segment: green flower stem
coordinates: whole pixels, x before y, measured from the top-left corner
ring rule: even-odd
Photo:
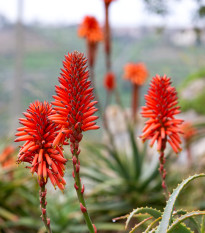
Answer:
[[[46,195],[45,182],[40,188],[40,197],[41,205],[42,215],[42,219],[46,228],[47,232],[48,233],[52,233],[52,231],[50,227],[50,219],[47,219],[46,206]],[[46,211],[44,212],[43,213],[43,208]]]
[[[86,211],[82,211],[82,208],[81,210],[83,214],[84,218],[90,233],[95,233],[95,232],[92,222],[88,213],[87,210],[86,204],[84,198],[84,194],[83,196],[84,191],[82,191],[82,187],[79,171],[77,173],[76,169],[76,165],[73,163],[74,178],[76,186],[75,188],[76,190],[79,202],[86,208]],[[79,161],[78,156],[76,152],[76,150],[74,150],[73,157],[75,156],[77,159],[77,164],[79,164]]]
[[[168,190],[165,178],[166,178],[166,170],[164,166],[165,162],[166,158],[165,160],[164,152],[166,144],[166,139],[163,139],[162,146],[162,150],[161,150],[159,159],[160,163],[160,167],[159,169],[161,177],[162,183],[162,188],[164,189],[164,193],[166,200],[167,201],[168,201],[170,194]]]

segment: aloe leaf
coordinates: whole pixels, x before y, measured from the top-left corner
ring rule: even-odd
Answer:
[[[167,232],[168,229],[172,219],[172,214],[174,206],[175,203],[178,196],[183,188],[191,181],[195,179],[200,177],[204,177],[205,175],[205,174],[196,174],[192,176],[183,181],[182,183],[178,185],[178,187],[174,190],[169,199],[166,206],[162,217],[162,221],[161,221],[156,233],[163,233]]]
[[[184,215],[183,215],[175,220],[169,228],[167,232],[168,233],[172,233],[178,225],[180,223],[191,217],[199,216],[201,215],[205,215],[205,211],[196,211],[188,213]]]
[[[150,215],[155,218],[158,218],[162,216],[162,213],[158,210],[152,208],[146,207],[142,208],[144,207],[135,209],[130,213],[128,218],[127,219],[125,227],[126,229],[130,221],[135,214],[142,213],[146,213]]]
[[[110,167],[112,169],[114,169],[115,168],[111,162],[110,161],[109,157],[106,157],[101,151],[103,150],[98,149],[98,147],[90,145],[88,145],[86,146],[88,150],[92,151],[93,154],[96,155],[96,158],[99,158],[107,164],[109,168]]]
[[[104,148],[107,149],[108,152],[111,157],[115,160],[119,167],[120,168],[116,170],[120,170],[120,173],[123,174],[126,179],[129,179],[129,173],[126,165],[122,163],[121,159],[120,158],[120,153],[117,151],[109,148],[108,146],[104,145]],[[117,167],[113,168],[116,169],[116,168]]]
[[[196,218],[190,217],[189,219],[197,230],[199,233],[200,231],[200,227],[198,223],[195,219]],[[173,216],[180,215],[184,215],[188,213],[188,211],[182,210],[178,210],[173,212]]]
[[[19,216],[15,215],[7,210],[1,207],[0,208],[0,216],[8,220],[15,221],[19,220],[18,219],[18,217]]]
[[[204,224],[205,226],[205,217],[203,215],[202,219],[201,228],[201,233],[204,233],[205,229]]]
[[[179,226],[178,224],[176,228],[175,228],[173,233],[194,233],[194,231],[193,231],[184,224],[179,224]]]
[[[145,219],[133,227],[129,233],[133,233],[135,230],[146,222],[153,218],[152,216],[150,217]]]
[[[154,225],[161,220],[162,217],[160,217],[156,219],[150,224],[149,225],[145,231],[143,232],[145,233],[149,233],[149,232]]]
[[[139,188],[141,191],[145,189],[149,183],[153,180],[158,176],[159,176],[159,172],[158,170],[159,164],[158,159],[153,159],[153,160],[149,166],[150,167],[146,167],[142,169],[143,171],[143,172],[142,176],[140,180],[141,180],[141,184]]]
[[[136,178],[138,178],[140,176],[141,172],[141,166],[142,162],[140,156],[137,146],[135,139],[134,130],[130,128],[132,127],[128,126],[128,130],[130,138],[131,144],[133,151],[133,156],[135,168],[136,174]]]

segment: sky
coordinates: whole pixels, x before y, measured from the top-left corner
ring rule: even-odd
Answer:
[[[94,16],[102,23],[104,20],[104,9],[103,0],[20,0],[24,2],[23,16],[23,20],[25,23],[38,22],[45,24],[50,24],[54,25],[59,24],[73,24],[80,23],[85,15],[90,15]],[[153,15],[147,12],[141,0],[117,0],[111,4],[110,11],[110,16],[111,24],[116,27],[132,27],[142,25],[158,25],[174,27],[184,27],[189,26],[192,21],[191,14],[196,7],[194,0],[181,0],[174,4],[170,4],[170,8],[171,14],[164,19],[158,16]],[[6,16],[10,21],[14,22],[17,18],[17,4],[19,0],[5,0],[7,1],[2,0],[0,3],[0,13]]]

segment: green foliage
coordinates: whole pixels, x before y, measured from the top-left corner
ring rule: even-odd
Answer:
[[[204,18],[205,16],[205,6],[201,6],[198,10],[198,15],[199,13],[200,18]]]
[[[166,15],[168,13],[168,9],[169,9],[167,4],[166,1],[162,0],[144,0],[144,1],[146,4],[148,10],[154,13],[161,15]]]
[[[161,188],[161,181],[158,169],[158,155],[151,163],[146,155],[147,155],[147,144],[145,143],[139,151],[134,133],[130,127],[128,133],[131,145],[131,153],[126,153],[125,151],[116,149],[107,145],[101,143],[87,144],[89,158],[86,158],[85,164],[83,165],[81,170],[82,174],[86,179],[88,183],[85,185],[90,187],[89,199],[92,201],[90,210],[95,212],[95,216],[101,218],[108,219],[125,213],[135,206],[142,206],[151,205],[157,207],[162,207],[164,199]]]
[[[203,68],[201,69],[196,72],[189,75],[182,83],[180,88],[178,89],[180,90],[188,86],[188,84],[189,84],[194,81],[196,80],[205,78],[205,69]]]
[[[205,110],[203,106],[204,106],[205,97],[205,93],[204,92],[200,92],[195,98],[189,99],[188,100],[184,99],[181,97],[179,100],[179,101],[182,111],[187,111],[191,109],[194,109],[197,113],[201,114],[205,114]],[[184,81],[179,89],[179,92],[186,88],[189,84],[190,86],[192,82],[199,79],[204,79],[205,77],[205,69],[200,69],[199,71],[193,74],[189,75],[185,81]]]
[[[131,233],[135,231],[140,225],[145,225],[145,229],[144,233],[183,233],[188,233],[195,232],[200,233],[204,232],[204,219],[205,211],[197,211],[189,212],[181,210],[178,211],[174,210],[174,206],[177,199],[180,193],[185,187],[188,183],[197,178],[205,177],[205,174],[196,174],[186,179],[180,184],[178,186],[173,192],[170,196],[163,213],[159,211],[152,208],[138,208],[132,211],[129,215],[125,216],[127,219],[125,227],[127,227],[133,217],[139,217],[139,214],[147,214],[145,219],[135,225],[130,232]],[[145,223],[150,220],[154,220],[152,222],[146,225]],[[202,216],[202,219],[199,219],[200,216]],[[158,222],[159,224],[155,226]]]
[[[205,108],[203,108],[203,107],[205,100],[205,94],[203,91],[202,93],[197,96],[198,97],[191,99],[193,100],[188,100],[180,99],[180,104],[182,111],[187,111],[191,109],[193,109],[199,114],[203,114],[204,116],[205,112]]]

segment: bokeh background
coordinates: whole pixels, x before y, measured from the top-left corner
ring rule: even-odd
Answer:
[[[103,0],[51,0],[28,0],[9,0],[0,2],[0,161],[1,165],[0,174],[0,232],[45,232],[39,217],[40,213],[38,206],[38,184],[22,164],[16,169],[15,158],[18,145],[13,143],[15,130],[18,125],[18,119],[27,108],[30,103],[37,99],[51,101],[54,93],[54,87],[58,82],[58,78],[64,55],[75,50],[86,53],[86,44],[84,40],[78,37],[78,26],[86,15],[96,16],[103,28],[104,22],[104,5]],[[115,0],[110,7],[110,20],[112,31],[112,56],[113,70],[116,75],[118,88],[123,104],[129,113],[130,106],[131,84],[123,79],[123,66],[129,62],[144,62],[149,70],[149,78],[141,90],[140,105],[144,104],[143,96],[147,90],[149,81],[156,73],[170,76],[179,93],[180,104],[183,111],[183,118],[196,124],[200,132],[193,146],[193,165],[191,169],[187,163],[185,151],[175,163],[185,168],[179,175],[173,167],[173,175],[170,179],[170,183],[173,187],[189,172],[202,171],[204,167],[204,118],[205,110],[204,106],[205,96],[204,92],[205,84],[205,0]],[[126,197],[126,192],[120,197],[114,195],[109,187],[104,185],[108,189],[108,193],[103,193],[101,188],[97,196],[98,189],[92,191],[93,185],[88,185],[91,213],[99,222],[101,231],[123,232],[123,223],[112,224],[111,219],[129,212],[139,204],[146,205],[150,195],[159,197],[160,185],[150,193],[146,190],[147,199],[143,200],[139,198],[140,193],[134,189],[131,195]],[[50,187],[50,206],[48,210],[53,220],[53,232],[86,232],[75,198],[75,194],[72,190],[73,186],[70,169],[67,173],[68,187],[64,195]],[[105,102],[106,91],[103,85],[103,79],[105,72],[105,58],[103,50],[103,44],[99,44],[95,70],[96,86],[103,106]],[[85,143],[100,142],[103,135],[103,129],[97,132],[88,134]],[[110,104],[110,119],[117,114],[118,109],[113,98]],[[84,152],[85,165],[89,168],[89,153]],[[156,199],[150,202],[162,207],[163,201]],[[106,180],[104,176],[96,178],[102,183]],[[203,191],[201,188],[195,198],[201,196]],[[204,203],[196,204],[203,209]],[[185,200],[181,197],[181,206]],[[200,157],[200,165],[196,165]],[[133,200],[127,203],[125,199]],[[109,184],[112,186],[115,179]],[[124,192],[117,189],[115,192]],[[191,209],[193,203],[189,202]],[[124,141],[124,136],[120,136]],[[79,226],[79,222],[83,224]]]

